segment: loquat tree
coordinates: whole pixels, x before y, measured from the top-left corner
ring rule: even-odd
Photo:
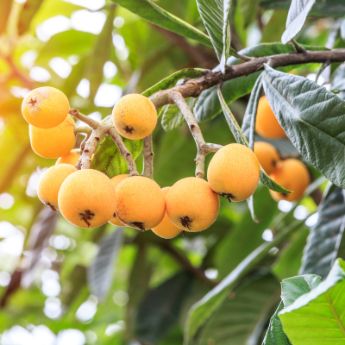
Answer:
[[[345,345],[345,67],[345,2],[341,0],[190,0],[173,2],[165,0],[99,0],[92,2],[69,0],[2,0],[0,6],[0,237],[0,343],[6,345],[36,344],[241,345]]]

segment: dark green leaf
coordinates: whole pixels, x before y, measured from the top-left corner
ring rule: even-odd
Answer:
[[[301,271],[302,274],[309,273],[317,274],[323,277],[327,275],[337,257],[345,255],[344,239],[345,221],[345,191],[335,186],[331,186],[325,195],[322,202],[319,207],[317,224],[311,229],[307,244],[305,248]]]
[[[196,340],[191,343],[194,345],[206,345],[213,344],[222,345],[255,344],[259,343],[261,327],[279,297],[279,282],[270,274],[263,276],[255,277],[245,282],[231,294],[217,310],[217,312],[208,320],[203,328],[198,335]]]
[[[91,293],[99,299],[103,299],[107,294],[111,285],[113,279],[114,273],[114,264],[117,257],[121,248],[123,239],[123,229],[117,228],[116,230],[102,239],[99,245],[98,253],[88,271],[88,282]]]
[[[345,123],[344,119],[345,115],[345,102],[335,95],[324,88],[305,78],[283,73],[266,66],[263,81],[265,93],[280,124],[283,127],[289,138],[303,158],[318,169],[337,186],[345,187],[345,176],[344,172],[345,166],[344,156],[345,148]]]
[[[271,190],[281,193],[290,193],[290,191],[285,188],[277,183],[268,176],[263,169],[261,169],[260,174],[260,179],[261,183]]]
[[[220,69],[224,72],[225,68],[225,64],[230,52],[230,24],[229,20],[230,15],[230,11],[232,4],[232,0],[197,0],[198,9],[202,20],[211,40],[214,49],[220,62]]]
[[[299,33],[303,26],[305,21],[315,2],[315,0],[292,0],[289,10],[287,19],[286,24],[286,29],[282,37],[282,43],[285,44],[291,40]]]
[[[150,290],[139,307],[136,323],[136,329],[135,333],[138,339],[144,343],[155,344],[177,323],[182,306],[185,299],[187,297],[193,281],[193,277],[190,273],[180,272],[169,279],[154,289]]]
[[[209,38],[202,32],[197,29],[193,26],[172,14],[167,11],[161,7],[155,2],[151,0],[111,0],[114,2],[126,8],[132,12],[149,21],[163,28],[176,33],[180,35],[197,41],[205,45],[209,46],[210,44]]]

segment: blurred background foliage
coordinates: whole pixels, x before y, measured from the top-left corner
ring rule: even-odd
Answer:
[[[111,225],[93,231],[76,229],[42,206],[37,198],[35,189],[40,172],[55,162],[36,157],[29,147],[27,127],[20,115],[21,98],[28,89],[42,85],[51,85],[61,89],[68,95],[72,106],[98,119],[110,113],[112,107],[123,93],[143,91],[173,72],[188,67],[211,68],[218,64],[212,48],[202,45],[149,23],[122,7],[104,0],[35,0],[21,1],[1,0],[0,5],[0,297],[0,343],[4,345],[15,344],[152,344],[169,345],[182,343],[183,326],[190,306],[197,301],[219,280],[231,272],[247,255],[261,244],[272,241],[274,235],[292,222],[299,221],[298,230],[283,243],[273,248],[267,258],[246,277],[221,307],[217,315],[209,320],[194,344],[258,344],[279,297],[279,280],[298,273],[304,246],[311,226],[315,225],[317,216],[307,217],[316,210],[315,200],[307,197],[298,206],[287,202],[275,203],[270,197],[267,189],[260,187],[254,197],[259,224],[253,221],[245,203],[229,204],[223,201],[220,216],[217,221],[208,231],[198,234],[184,234],[171,241],[163,241],[148,233],[142,234],[132,229],[116,230]],[[155,178],[161,186],[168,186],[181,177],[193,175],[195,147],[186,127],[169,107],[162,115],[162,124],[154,135],[155,159]],[[283,31],[290,1],[278,0],[237,0],[233,18],[233,46],[237,50],[259,44],[279,41]],[[318,1],[299,39],[302,44],[343,47],[344,41],[333,32],[343,24],[337,16],[344,13],[341,1]],[[174,1],[158,0],[157,4],[203,31],[195,0]],[[207,141],[222,144],[234,141],[221,116],[201,124]],[[248,99],[247,95],[231,100],[234,113],[241,121]],[[294,69],[294,73],[314,78],[319,65],[311,64]],[[107,166],[113,173],[121,164],[111,147]],[[141,145],[136,145],[137,161],[141,164]],[[286,156],[294,154],[288,150]]]

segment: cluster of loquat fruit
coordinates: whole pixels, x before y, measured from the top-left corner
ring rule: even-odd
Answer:
[[[311,180],[309,172],[304,163],[298,159],[290,158],[282,160],[276,148],[272,144],[260,141],[254,143],[254,151],[262,167],[269,176],[276,182],[291,192],[288,194],[270,191],[272,198],[277,201],[281,200],[296,201],[302,197]],[[256,132],[262,137],[272,139],[281,139],[286,137],[285,133],[278,122],[271,108],[266,96],[262,96],[259,101],[257,112],[256,125]]]
[[[142,176],[118,175],[111,178],[96,169],[77,169],[81,154],[80,149],[75,149],[76,139],[74,119],[69,115],[70,107],[68,99],[60,90],[50,87],[40,87],[28,93],[22,104],[22,115],[29,124],[30,143],[34,152],[44,158],[57,159],[56,164],[43,173],[39,182],[37,194],[43,203],[60,212],[67,221],[76,226],[86,228],[98,227],[108,222],[120,226],[126,225],[141,230],[151,230],[158,236],[168,239],[173,238],[183,231],[196,232],[203,231],[212,225],[217,217],[219,209],[219,196],[224,196],[229,200],[237,202],[245,200],[253,194],[259,182],[260,166],[277,182],[293,192],[287,195],[271,192],[274,199],[296,200],[301,196],[309,182],[309,174],[303,163],[294,159],[281,161],[278,153],[272,145],[262,142],[256,142],[254,152],[244,145],[234,143],[224,146],[215,153],[208,166],[207,179],[192,177],[183,178],[170,187],[161,188],[153,179]],[[157,124],[157,111],[151,100],[139,94],[130,94],[121,98],[114,108],[111,115],[114,127],[121,136],[133,140],[139,140],[151,135]],[[258,108],[257,131],[260,135],[268,137],[280,137],[285,135],[275,118],[266,99],[261,98]]]

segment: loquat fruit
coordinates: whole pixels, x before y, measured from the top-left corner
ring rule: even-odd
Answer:
[[[170,187],[166,195],[166,205],[168,217],[169,217],[176,227],[181,228],[186,231],[194,232],[198,232],[206,229],[214,223],[217,217],[219,210],[219,197],[210,187],[207,181],[203,179],[195,177],[188,177],[180,180]]]
[[[81,156],[80,151],[80,149],[72,149],[69,153],[65,155],[58,158],[55,164],[59,164],[63,163],[70,164],[74,166],[76,166],[77,165],[79,161]]]
[[[166,211],[163,219],[157,226],[152,228],[152,232],[156,234],[159,237],[166,239],[171,239],[175,237],[182,232],[182,231],[181,227],[177,227],[171,220],[168,216]],[[165,197],[166,196],[169,189],[169,187],[166,187],[161,189],[163,193]]]
[[[209,164],[207,174],[209,184],[213,191],[223,196],[226,196],[229,200],[237,202],[242,201],[246,199],[253,194],[257,187],[259,181],[260,171],[260,166],[257,158],[253,151],[244,145],[233,143],[223,147],[214,154]]]
[[[286,137],[285,133],[283,129],[278,122],[274,114],[272,109],[266,96],[262,96],[259,101],[257,110],[256,121],[256,132],[263,137],[277,139]]]
[[[264,171],[268,174],[270,174],[275,168],[280,158],[279,154],[276,148],[272,145],[270,143],[264,142],[258,141],[260,142],[255,142],[254,147],[254,152],[257,157],[260,164]]]
[[[115,211],[114,206],[115,191],[108,177],[102,172],[92,169],[83,169],[70,174],[64,181],[61,186],[58,195],[58,201],[59,209],[63,217],[72,224],[84,228],[91,228],[98,227],[108,222],[112,217]]]
[[[164,217],[165,209],[165,199],[160,187],[156,182],[149,178],[141,176],[133,176],[124,179],[116,186],[115,201],[115,209],[116,215],[121,221],[129,226],[143,230],[148,230],[158,225]]]
[[[36,154],[42,157],[47,158],[55,159],[61,156],[67,155],[73,148],[75,144],[76,140],[74,130],[74,122],[72,117],[68,116],[61,124],[55,127],[46,129],[35,127],[29,124],[29,131],[30,143],[33,150]]]
[[[47,86],[40,87],[33,90],[28,93],[23,100],[21,109],[24,119],[30,124],[36,127],[43,128],[52,128],[62,123],[67,116],[70,109],[69,101],[65,94],[61,91],[55,88]]]
[[[308,170],[304,163],[299,160],[295,159],[287,159],[278,163],[277,168],[269,175],[273,180],[284,187],[291,192],[287,194],[277,192],[271,190],[270,193],[274,200],[278,201],[281,200],[296,201],[302,197],[304,193],[310,182],[310,175]]]
[[[49,206],[54,210],[58,210],[58,193],[61,185],[66,178],[68,176],[77,170],[75,167],[69,164],[60,164],[51,167],[42,174],[39,181],[37,192],[39,199],[45,204]]]
[[[128,94],[120,99],[113,109],[112,116],[113,124],[120,135],[126,138],[134,140],[138,140],[148,136],[152,133],[157,123],[157,112],[155,106],[149,98],[139,94]]]
[[[119,183],[129,176],[128,174],[119,174],[121,175],[117,175],[111,178],[111,182],[116,194],[116,189]],[[117,217],[116,212],[115,212],[112,219],[111,218],[110,223],[114,225],[122,226],[125,224]],[[115,198],[114,201],[115,203]]]

